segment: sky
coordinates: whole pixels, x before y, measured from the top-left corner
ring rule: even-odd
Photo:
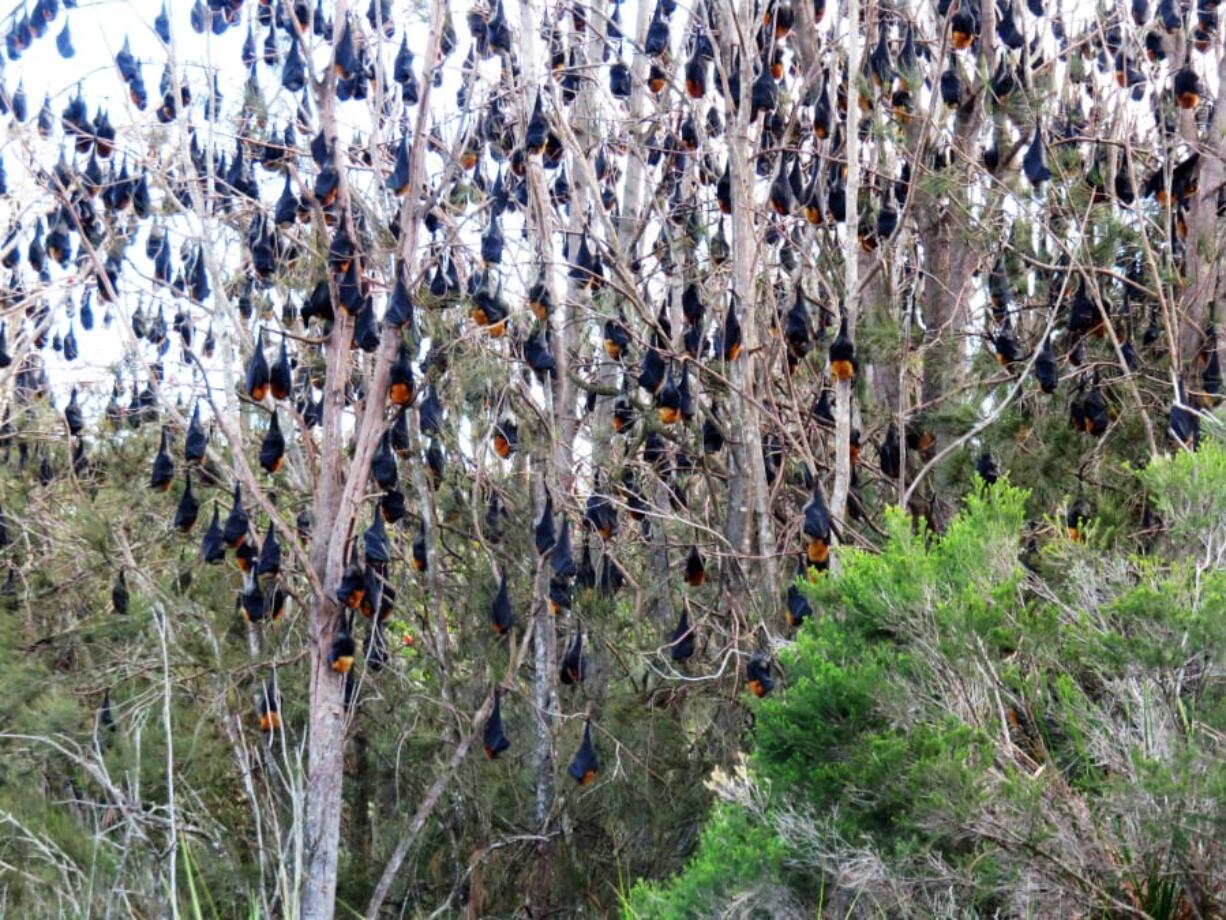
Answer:
[[[25,230],[20,245],[24,257],[34,218],[50,212],[49,197],[39,191],[23,164],[30,153],[40,168],[50,170],[62,152],[60,114],[80,89],[92,114],[102,106],[118,131],[114,161],[136,163],[157,143],[178,145],[173,126],[161,130],[154,142],[145,133],[160,96],[158,86],[169,51],[153,29],[162,0],[82,0],[78,9],[61,10],[45,32],[17,61],[5,60],[0,65],[0,82],[11,97],[23,88],[30,117],[21,125],[11,116],[0,119],[0,143],[10,194],[0,199],[0,229],[20,220]],[[81,354],[70,364],[49,347],[43,351],[58,406],[66,402],[66,387],[75,385],[97,405],[109,398],[116,367],[124,367],[127,381],[135,369],[142,382],[153,348],[144,347],[144,360],[133,361],[132,339],[123,328],[139,305],[151,316],[162,303],[168,324],[180,308],[189,309],[195,320],[194,340],[198,350],[209,323],[207,309],[195,308],[168,295],[149,296],[149,284],[136,278],[137,272],[151,276],[151,264],[144,254],[145,239],[154,221],[144,221],[126,255],[133,263],[124,268],[119,302],[109,309],[93,295],[94,329],[83,329],[80,312],[84,290],[73,270],[50,269],[53,281],[46,293],[56,318],[51,329],[61,337],[73,329]],[[245,20],[218,35],[193,32],[190,22],[192,4],[181,0],[167,2],[174,47],[193,92],[192,122],[203,137],[209,126],[202,114],[207,69],[218,71],[223,117],[214,127],[219,136],[230,133],[247,74],[240,57],[249,31]],[[387,74],[407,22],[409,47],[419,56],[415,67],[419,80],[428,27],[407,3],[394,3],[397,32],[384,49]],[[298,100],[280,86],[280,68],[259,63],[256,75],[275,125],[284,125]],[[135,108],[115,66],[115,56],[126,42],[139,63],[150,106],[144,113]],[[371,115],[366,102],[352,101],[340,105],[341,131],[370,133]],[[447,131],[447,105],[453,106],[463,52],[456,52],[446,64],[440,99],[443,127]],[[177,339],[164,357],[168,384],[191,384],[193,371],[180,360]],[[257,167],[254,171],[264,204],[271,208],[282,188],[284,178]],[[46,97],[56,125],[50,138],[39,138],[34,123]],[[173,240],[197,232],[194,222],[172,217],[167,223]],[[56,46],[66,22],[75,54],[66,60]],[[221,263],[233,265],[239,257],[234,240],[216,252]],[[253,23],[257,54],[262,53],[268,30]],[[227,323],[219,316],[214,325],[220,347],[225,347]],[[323,62],[331,48],[312,36],[317,61]],[[23,266],[27,290],[39,283],[27,266]],[[225,136],[219,147],[230,158],[235,143]],[[244,3],[243,15],[254,21],[256,3]],[[8,340],[12,352],[16,317],[8,321]],[[155,183],[150,183],[155,207],[164,196]],[[279,313],[283,296],[271,291],[272,307]],[[288,40],[279,32],[282,61]],[[180,263],[177,241],[173,243],[176,269]],[[8,32],[8,18],[0,20],[0,30]],[[367,4],[357,3],[357,13],[363,16]]]

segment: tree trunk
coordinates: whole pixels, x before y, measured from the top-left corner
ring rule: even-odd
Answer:
[[[1179,355],[1172,355],[1172,364],[1186,375],[1196,366],[1196,357],[1203,344],[1203,333],[1209,314],[1209,306],[1216,298],[1222,267],[1222,244],[1218,208],[1219,193],[1226,178],[1226,107],[1219,104],[1213,106],[1203,142],[1198,136],[1194,110],[1179,110],[1181,132],[1192,148],[1200,150],[1201,154],[1196,190],[1186,216],[1188,232],[1185,242],[1185,261],[1184,282],[1174,334],[1179,347]],[[1219,49],[1217,63],[1218,86],[1226,86],[1226,52]],[[1185,383],[1191,388],[1197,388],[1199,381],[1185,377]],[[1218,346],[1222,345],[1224,336],[1218,335]]]
[[[845,188],[846,216],[843,227],[844,287],[844,304],[848,325],[848,333],[853,339],[858,311],[858,210],[860,175],[856,81],[859,77],[861,50],[859,41],[855,39],[860,29],[860,0],[848,0],[846,14],[848,34],[854,37],[848,44],[847,61],[848,80],[846,120],[844,125],[847,168]],[[852,384],[846,380],[835,383],[835,478],[830,507],[832,519],[841,526],[844,519],[852,472],[850,452]]]
[[[303,882],[301,916],[313,920],[330,920],[334,913],[343,776],[343,746],[346,715],[344,708],[344,677],[331,669],[328,657],[342,611],[330,593],[340,579],[340,554],[331,551],[334,540],[345,541],[348,522],[338,531],[337,508],[341,499],[344,391],[353,321],[339,311],[328,345],[320,474],[315,495],[311,563],[326,594],[312,597],[309,616],[310,709],[304,842],[306,850],[305,878]]]
[[[745,573],[746,561],[737,556],[757,555],[760,561],[754,566],[761,581],[754,598],[769,612],[778,601],[773,523],[770,513],[759,415],[756,408],[754,362],[762,358],[754,354],[759,343],[757,297],[754,274],[757,240],[754,230],[754,167],[750,152],[754,147],[753,133],[760,121],[749,122],[751,110],[749,95],[751,79],[742,78],[739,107],[729,128],[728,164],[731,186],[732,232],[732,256],[731,303],[737,309],[742,329],[742,355],[726,367],[729,384],[727,425],[732,466],[724,528],[732,564],[722,567],[723,587],[730,588],[732,597],[741,594],[735,586]],[[720,23],[726,73],[731,69],[733,37],[754,20],[754,13],[748,9],[722,11],[721,18],[735,16],[741,23]],[[717,302],[711,322],[722,325],[729,302]]]
[[[316,601],[311,613],[316,633],[311,654],[309,761],[307,788],[305,841],[306,851],[305,876],[302,895],[301,917],[311,920],[326,920],[333,916],[337,879],[338,847],[341,815],[345,716],[344,703],[344,678],[331,670],[327,660],[335,625],[334,604]]]

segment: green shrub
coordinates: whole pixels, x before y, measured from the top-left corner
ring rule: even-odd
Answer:
[[[668,883],[636,885],[624,908],[627,916],[677,917],[714,915],[771,885],[786,891],[770,895],[830,916],[1083,915],[1177,917],[1221,911],[1226,875],[1220,856],[1225,842],[1226,686],[1221,665],[1226,646],[1226,449],[1208,441],[1199,452],[1156,461],[1137,474],[1168,529],[1140,555],[1111,528],[1074,543],[1059,528],[1030,572],[1018,560],[1029,493],[1004,482],[975,491],[938,539],[896,509],[887,514],[887,537],[879,552],[840,550],[835,573],[801,584],[818,613],[778,655],[786,679],[775,695],[757,703],[748,785],[760,798],[723,794],[687,870]]]

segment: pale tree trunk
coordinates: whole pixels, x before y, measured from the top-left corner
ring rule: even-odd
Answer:
[[[345,389],[349,374],[353,320],[340,309],[325,348],[326,363],[320,464],[315,493],[311,564],[325,592],[312,598],[309,614],[310,722],[304,835],[306,858],[300,915],[311,920],[329,920],[334,915],[342,800],[345,730],[348,717],[344,705],[344,676],[333,672],[327,659],[343,611],[333,595],[343,570],[349,533],[368,477],[371,458],[387,425],[383,418],[390,367],[401,335],[398,329],[385,328],[365,398],[365,408],[356,421],[356,440],[351,463],[343,469]],[[424,172],[426,127],[432,83],[429,70],[437,62],[444,9],[440,0],[432,3],[428,46],[412,146],[409,192],[401,214],[400,258],[408,265],[414,265],[420,194]],[[335,72],[330,67],[322,85],[317,87],[318,109],[325,136],[334,143],[339,175],[338,210],[341,220],[352,223],[343,152],[337,139]],[[348,0],[337,0],[334,10],[333,49],[338,46],[348,13]]]
[[[1204,139],[1198,137],[1195,110],[1179,110],[1180,131],[1186,141],[1201,154],[1196,192],[1187,211],[1186,219],[1188,231],[1185,241],[1185,281],[1178,307],[1179,315],[1172,325],[1179,345],[1179,354],[1171,356],[1178,373],[1181,367],[1189,388],[1197,387],[1200,382],[1188,374],[1196,365],[1195,359],[1203,344],[1203,333],[1209,313],[1209,305],[1215,301],[1221,278],[1223,251],[1220,222],[1218,218],[1218,197],[1226,176],[1226,108],[1219,100],[1213,107]],[[1217,49],[1217,72],[1219,91],[1226,86],[1226,50]],[[1226,338],[1219,333],[1218,345],[1220,350]]]
[[[626,169],[623,181],[617,218],[613,223],[619,250],[625,263],[633,265],[643,210],[646,134],[631,128],[626,154]],[[601,392],[590,422],[593,469],[608,469],[613,436],[612,413],[616,397],[604,394],[617,390],[620,384],[619,363],[606,355],[602,349],[597,349],[594,356],[596,362],[595,383]],[[626,108],[630,125],[640,125],[646,91],[647,61],[645,55],[635,54],[630,64],[632,75],[632,92]],[[633,32],[627,33],[640,48],[645,40],[650,11],[648,4],[639,3]]]
[[[328,658],[341,610],[331,594],[340,572],[331,565],[331,546],[337,526],[348,526],[337,519],[343,480],[343,418],[353,320],[340,310],[324,348],[326,360],[320,462],[313,504],[311,565],[324,589],[324,596],[315,595],[310,603],[308,648],[310,661],[308,760],[304,835],[305,862],[300,909],[301,916],[313,920],[330,920],[334,913],[342,794],[344,729],[343,676],[331,671]],[[318,109],[326,138],[336,144],[335,68],[330,68],[317,92]],[[349,203],[344,169],[340,169],[341,184],[338,194],[338,208],[342,220],[347,220]],[[347,2],[340,0],[335,7],[334,44],[339,40],[347,11]]]
[[[631,139],[626,156],[627,163],[616,226],[618,244],[625,266],[633,265],[639,248],[640,229],[650,198],[645,189],[645,146],[649,136],[646,130],[631,127]],[[650,519],[651,566],[655,577],[655,599],[649,608],[658,629],[665,629],[672,621],[672,607],[668,581],[669,561],[663,517]],[[612,411],[616,397],[603,397],[597,404],[593,427],[593,469],[611,469]],[[648,60],[646,55],[634,53],[631,59],[632,87],[627,106],[628,123],[632,126],[642,125],[647,89]],[[618,362],[600,352],[596,380],[602,388],[617,390],[620,386]],[[637,5],[634,29],[626,34],[634,40],[634,47],[643,47],[652,11],[648,3]],[[639,489],[650,488],[652,492],[647,498],[655,510],[665,513],[668,507],[667,486],[662,482],[646,483],[639,481]],[[680,278],[674,276],[667,292],[674,314],[678,313]],[[674,328],[680,328],[674,315]]]
[[[344,677],[332,671],[327,659],[342,610],[330,594],[340,577],[339,566],[329,565],[329,548],[334,538],[344,542],[346,533],[335,534],[341,523],[337,518],[343,445],[342,419],[349,347],[354,323],[340,310],[325,350],[327,357],[321,462],[315,497],[311,562],[326,593],[312,597],[309,614],[310,707],[304,840],[306,855],[301,911],[303,918],[332,918],[334,909],[341,807],[345,715],[343,701]]]
[[[301,915],[305,918],[328,920],[333,916],[337,876],[338,850],[342,796],[344,731],[343,676],[332,671],[328,658],[341,610],[330,594],[339,577],[339,567],[333,564],[332,544],[338,527],[348,528],[348,522],[337,520],[344,474],[343,470],[343,417],[353,319],[339,310],[325,349],[326,361],[320,463],[313,506],[311,563],[326,593],[312,597],[309,614],[310,707],[304,840],[306,859],[302,891]],[[319,113],[325,135],[336,144],[335,75],[331,67],[318,94]],[[342,220],[348,220],[348,191],[342,168],[338,204]],[[343,0],[336,5],[334,43],[339,40],[348,6]],[[343,545],[346,534],[338,536]]]
[[[918,396],[923,405],[937,404],[944,394],[957,390],[967,370],[964,335],[969,326],[968,299],[971,291],[966,282],[977,268],[978,252],[963,238],[958,238],[958,221],[971,213],[967,182],[958,177],[945,185],[946,204],[918,189],[923,165],[915,161],[913,165],[911,207],[916,216],[917,233],[923,247],[920,262],[923,274],[919,295],[925,332],[922,348],[922,371]],[[980,50],[970,74],[966,97],[954,115],[953,148],[948,169],[964,172],[979,159],[977,139],[986,109],[995,45],[995,5],[984,6],[980,35]],[[906,414],[900,407],[899,443],[902,460],[898,494],[911,494],[906,487]],[[939,531],[952,509],[933,502],[922,505],[931,525]],[[917,160],[928,153],[930,135],[926,129],[913,143]],[[933,80],[943,66],[941,54],[933,59]],[[943,24],[937,37],[942,52],[947,50]],[[933,98],[929,104],[941,112],[944,104],[939,98]],[[979,61],[988,62],[981,70]]]
[[[754,132],[761,120],[751,121],[750,89],[754,78],[754,54],[742,54],[739,107],[727,127],[732,216],[732,293],[742,328],[741,356],[726,367],[729,384],[727,424],[732,465],[723,535],[732,559],[720,574],[725,597],[743,594],[738,588],[748,571],[747,555],[757,555],[760,561],[753,566],[759,579],[754,598],[767,618],[779,603],[775,558],[775,542],[762,447],[761,420],[754,401],[756,362],[766,360],[766,354],[754,354],[759,344],[758,294],[754,276],[759,244],[753,227],[755,174],[751,154],[755,146]],[[740,11],[731,5],[721,9],[721,42],[725,74],[731,70],[733,36],[751,33],[754,14],[748,5]],[[728,301],[716,300],[711,322],[722,325]]]
[[[345,716],[343,701],[344,677],[330,670],[328,656],[341,612],[339,605],[329,596],[313,598],[310,608],[310,708],[305,829],[306,866],[302,894],[301,917],[330,919],[333,915],[337,875],[338,845],[340,824]],[[326,570],[326,555],[329,538],[336,523],[333,507],[317,501],[314,523],[316,537],[312,555],[314,564],[325,586],[336,585],[339,573]],[[329,377],[333,364],[343,364],[344,353],[329,358]],[[334,487],[320,491],[321,499],[336,491]],[[327,395],[338,400],[344,396],[335,391]],[[341,407],[337,407],[330,410],[339,418]],[[342,331],[339,321],[332,338]],[[344,338],[346,351],[350,328]],[[325,464],[323,472],[333,472]]]
[[[731,475],[728,483],[724,535],[731,559],[721,570],[721,592],[725,597],[739,594],[744,581],[741,558],[747,550],[749,512],[747,479],[749,474],[748,449],[744,435],[743,401],[737,391],[729,396],[727,427],[729,432],[728,447],[732,463]],[[733,291],[744,297],[749,285],[750,267],[744,253],[736,256],[747,235],[747,225],[751,233],[751,223],[748,217],[753,202],[745,202],[746,189],[753,180],[744,174],[748,168],[747,153],[753,143],[749,133],[750,91],[753,77],[751,55],[744,54],[737,111],[726,127],[728,138],[728,168],[730,172],[733,221]],[[721,18],[720,38],[724,73],[731,73],[734,50],[732,36],[740,33],[737,7],[730,3],[718,7]],[[732,383],[735,388],[741,380],[733,379]],[[737,222],[738,213],[746,218]]]
[[[533,679],[532,690],[535,731],[533,752],[534,774],[534,820],[538,829],[546,821],[554,793],[554,781],[551,736],[552,714],[552,659],[556,638],[555,625],[548,613],[548,558],[538,560],[533,581],[529,614],[532,630]],[[551,381],[546,379],[547,415],[552,423],[545,449],[535,451],[525,472],[530,482],[532,520],[538,519],[544,509],[549,469],[565,453],[566,435],[559,432],[558,403],[572,387],[567,379],[567,324],[563,320],[569,311],[567,304],[555,301],[555,308],[549,316],[552,348],[557,374],[552,392],[548,392]],[[535,237],[540,265],[552,274],[544,279],[552,295],[557,289],[551,268],[556,262],[553,251],[554,213],[550,205],[549,189],[540,160],[529,156],[526,179],[528,186],[531,212],[526,217],[530,234]],[[537,45],[538,11],[533,0],[522,0],[520,41],[523,78],[517,97],[521,128],[526,128],[537,92],[544,93],[549,85],[541,79],[542,61]],[[548,855],[538,847],[528,898],[532,903],[545,901]],[[575,192],[572,185],[572,224],[574,223]],[[574,286],[567,284],[567,302]]]
[[[575,305],[587,295],[574,279],[565,280],[565,296],[557,298],[560,262],[555,251],[557,230],[567,235],[572,253],[583,228],[588,200],[587,182],[579,180],[587,153],[593,146],[589,83],[585,81],[570,112],[573,143],[568,143],[566,170],[572,186],[568,226],[562,226],[552,206],[543,166],[535,156],[528,159],[527,178],[530,200],[529,231],[535,238],[541,266],[547,273],[544,280],[556,305],[547,318],[556,375],[545,382],[548,449],[535,455],[531,472],[534,520],[543,512],[546,488],[555,500],[555,511],[565,512],[575,501],[574,442],[578,426],[576,386],[571,379],[571,361],[580,346],[581,330],[575,319]],[[533,635],[533,704],[535,711],[534,767],[534,823],[542,835],[551,817],[556,791],[553,727],[559,707],[557,689],[557,624],[548,603],[551,566],[547,556],[539,560],[533,584],[530,613]],[[541,13],[534,0],[521,0],[520,48],[523,77],[519,92],[520,123],[526,126],[537,91],[553,85],[543,73],[544,57],[537,40]],[[536,915],[548,910],[552,843],[546,838],[535,847],[535,861],[526,895],[530,908]],[[582,33],[572,33],[576,67],[583,68],[589,55]],[[554,110],[560,117],[565,110],[559,107]],[[600,25],[589,21],[589,30]]]
[[[644,148],[647,137],[631,128],[632,141],[627,152],[627,164],[617,224],[620,247],[624,257],[633,262],[634,252],[630,243],[637,238],[642,216],[641,212],[644,198],[643,179],[646,166]],[[631,126],[641,124],[645,98],[648,63],[645,55],[635,54],[630,65],[632,74],[632,88],[627,110]],[[636,19],[633,34],[636,47],[641,47],[646,40],[650,11],[649,4],[639,3],[636,9]]]
[[[844,284],[845,296],[843,307],[846,312],[848,331],[853,341],[858,310],[858,208],[860,180],[857,82],[860,72],[861,49],[860,30],[860,0],[848,0],[845,17],[848,36],[847,53],[848,82],[846,119],[844,129],[847,170],[845,186],[846,216],[843,227]],[[852,382],[840,381],[835,384],[835,477],[830,506],[831,517],[841,527],[844,519],[852,472],[850,453]]]

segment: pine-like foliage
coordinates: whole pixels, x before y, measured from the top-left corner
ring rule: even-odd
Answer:
[[[940,538],[918,530],[898,511],[888,514],[889,537],[879,554],[845,553],[839,574],[803,586],[819,613],[782,655],[786,689],[756,706],[753,755],[740,770],[716,773],[711,784],[721,797],[687,870],[670,883],[638,885],[625,907],[627,917],[791,916],[819,909],[826,916],[1137,916],[1171,918],[1212,915],[1223,910],[1223,820],[1226,618],[1226,448],[1217,441],[1192,454],[1155,462],[1139,475],[1169,531],[1140,555],[1090,537],[1052,541],[1036,556],[1025,554],[1021,538],[1026,494],[1005,482],[975,492]]]

